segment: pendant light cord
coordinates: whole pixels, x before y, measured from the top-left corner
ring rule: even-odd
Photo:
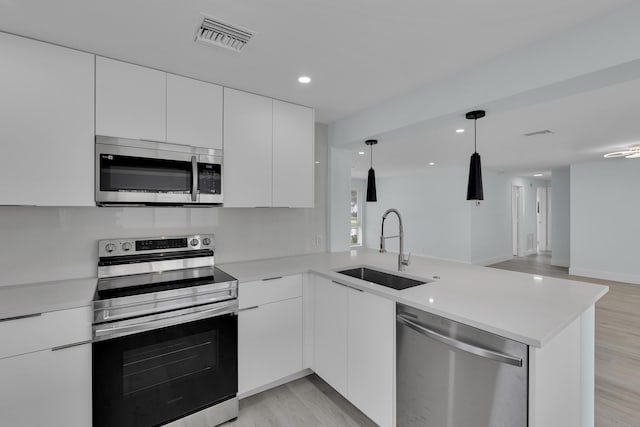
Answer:
[[[371,161],[370,168],[372,168],[372,161],[373,149],[373,145],[370,145],[371,153]]]
[[[474,119],[474,152],[477,153],[477,119]]]

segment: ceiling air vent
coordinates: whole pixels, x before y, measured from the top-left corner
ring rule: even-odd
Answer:
[[[201,24],[196,33],[195,40],[197,42],[220,47],[238,52],[245,50],[247,45],[252,38],[255,32],[238,26],[227,23],[216,18],[204,16]]]
[[[530,137],[543,135],[554,134],[554,132],[550,130],[546,129],[547,130],[541,130],[524,134],[525,137]]]

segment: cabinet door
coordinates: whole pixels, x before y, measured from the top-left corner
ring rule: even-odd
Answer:
[[[272,206],[272,99],[231,89],[224,88],[224,168],[223,185],[225,207],[259,207]]]
[[[0,55],[2,62],[0,69],[0,139],[3,151],[0,157],[0,205],[81,206],[94,206],[94,55],[6,34],[0,32]]]
[[[298,208],[306,207],[311,208],[314,203],[314,117],[313,110],[310,108],[274,100],[273,111],[273,206],[293,207]]]
[[[91,345],[87,344],[55,351],[46,350],[0,360],[0,426],[23,427],[43,426],[58,427],[86,427],[92,425]]]
[[[159,141],[166,141],[166,73],[159,71],[101,57],[96,57],[96,134],[118,137]]]
[[[217,149],[222,149],[223,91],[221,86],[179,76],[167,73],[167,134],[166,138],[167,142]]]
[[[343,396],[347,397],[347,312],[348,288],[336,284],[325,278],[315,277],[315,350],[314,371]]]
[[[297,298],[266,304],[240,312],[238,319],[238,383],[239,393],[245,393],[302,370],[302,298]]]
[[[368,293],[349,289],[348,306],[348,399],[357,407],[381,427],[389,427],[393,425],[395,339],[394,331],[395,325],[395,305],[393,301]]]

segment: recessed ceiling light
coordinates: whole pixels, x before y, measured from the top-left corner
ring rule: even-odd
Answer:
[[[307,84],[311,82],[311,78],[307,76],[301,76],[298,78],[298,82],[303,84]]]
[[[464,133],[465,131],[465,129],[459,128],[461,129],[457,129],[456,132],[457,133]]]
[[[532,175],[535,177],[540,177],[544,175],[540,173]]]
[[[315,161],[315,164],[320,164],[320,161]]]
[[[435,164],[435,162],[429,162],[429,166],[434,166]]]
[[[533,278],[534,280],[541,281],[543,280],[543,277],[542,276],[534,275]]]
[[[359,151],[358,153],[359,155],[363,155],[366,153],[363,151]]]

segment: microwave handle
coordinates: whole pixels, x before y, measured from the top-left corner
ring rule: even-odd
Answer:
[[[197,156],[191,156],[192,172],[192,178],[191,199],[194,203],[195,202],[197,201],[198,179],[198,161]]]

